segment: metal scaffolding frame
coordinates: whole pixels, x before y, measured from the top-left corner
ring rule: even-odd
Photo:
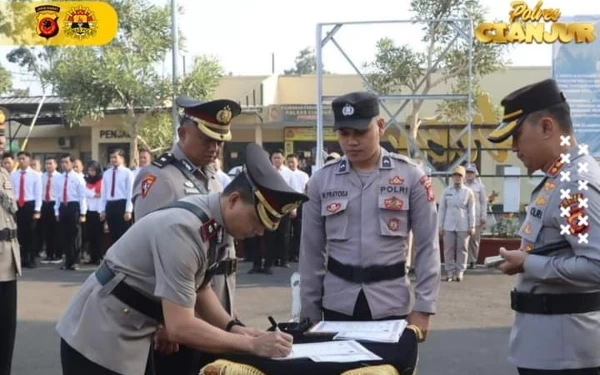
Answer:
[[[468,135],[467,153],[459,158],[453,165],[449,166],[449,170],[462,163],[467,158],[470,162],[471,156],[473,105],[473,51],[472,42],[474,33],[473,28],[473,21],[469,19],[423,19],[419,20],[399,20],[365,21],[334,23],[318,23],[316,29],[316,59],[317,81],[317,121],[316,134],[317,138],[316,155],[322,155],[324,138],[323,131],[323,101],[335,98],[335,96],[323,96],[323,72],[322,49],[329,41],[336,47],[360,77],[365,87],[379,97],[380,106],[389,115],[388,126],[395,125],[406,139],[410,139],[405,128],[405,124],[398,122],[396,119],[411,100],[458,100],[467,99],[467,124],[457,137],[449,141],[448,146],[450,147],[458,142],[466,131]],[[334,37],[343,25],[358,25],[404,23],[446,23],[457,33],[418,84],[417,91],[423,85],[427,78],[438,65],[456,41],[461,37],[466,40],[468,47],[468,92],[464,94],[427,94],[381,95],[373,89],[364,76],[337,42]],[[405,100],[399,109],[393,113],[385,106],[385,100]],[[437,171],[429,162],[425,156],[423,161],[431,170],[433,174],[446,175],[448,171]],[[321,157],[316,157],[316,168],[320,169],[324,162]],[[327,34],[323,39],[323,30],[324,26],[334,26]],[[416,139],[414,146],[419,149]]]

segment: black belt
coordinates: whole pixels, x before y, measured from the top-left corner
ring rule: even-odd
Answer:
[[[0,241],[11,241],[17,238],[17,231],[14,229],[4,228],[0,230]]]
[[[329,272],[347,281],[358,283],[370,283],[396,279],[404,277],[406,272],[405,261],[390,265],[378,265],[366,267],[361,267],[343,264],[329,256],[327,268]]]
[[[566,314],[578,314],[596,311],[600,311],[600,292],[573,294],[535,294],[518,292],[514,290],[511,293],[511,308],[515,311],[523,313],[551,315]]]
[[[111,294],[125,304],[145,315],[160,322],[164,321],[162,306],[160,302],[151,299],[122,281],[112,290]],[[105,285],[112,280],[115,276],[114,272],[103,262],[95,273],[97,279],[101,285]]]
[[[225,259],[219,263],[215,272],[215,274],[224,275],[230,275],[236,272],[237,270],[238,263],[237,259]]]

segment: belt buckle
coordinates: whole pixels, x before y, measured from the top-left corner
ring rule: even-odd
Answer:
[[[366,277],[366,273],[364,268],[356,267],[352,269],[352,277],[354,282],[363,283],[365,282]]]

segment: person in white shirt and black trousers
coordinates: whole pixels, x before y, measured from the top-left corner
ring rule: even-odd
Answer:
[[[84,178],[86,183],[86,188],[87,210],[85,230],[85,239],[88,244],[88,248],[90,259],[88,264],[99,265],[104,255],[103,246],[103,222],[100,218],[100,212],[103,170],[102,167],[97,161],[89,161],[87,168],[87,172]]]
[[[131,223],[133,207],[132,200],[132,193],[134,181],[134,174],[130,169],[124,166],[125,154],[124,150],[120,149],[115,149],[110,155],[111,168],[106,170],[103,175],[103,179],[100,208],[101,212],[100,217],[101,221],[106,220],[109,228],[112,243],[114,244],[127,230]]]
[[[35,268],[35,260],[38,247],[36,241],[36,224],[40,218],[42,202],[42,191],[41,187],[42,183],[41,174],[30,167],[31,156],[28,152],[20,151],[17,156],[19,163],[19,168],[12,173],[12,183],[14,187],[17,201],[17,235],[20,246],[21,260],[22,266],[26,268]]]
[[[57,171],[57,161],[55,157],[48,157],[45,161],[45,171],[42,175],[42,198],[41,217],[38,227],[38,234],[40,249],[45,247],[46,257],[41,263],[60,263],[63,252],[62,247],[58,246],[57,223],[55,215],[55,207],[59,191],[58,182],[61,173]]]
[[[61,157],[61,165],[63,173],[56,183],[58,192],[55,207],[55,214],[58,221],[58,228],[60,243],[65,255],[65,263],[60,269],[73,270],[77,270],[80,259],[80,244],[77,242],[81,232],[81,223],[85,223],[87,210],[87,202],[85,194],[85,182],[82,174],[77,173],[73,169],[74,158],[70,154],[66,154]]]

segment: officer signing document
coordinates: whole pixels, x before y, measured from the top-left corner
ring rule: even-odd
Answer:
[[[223,192],[186,197],[147,215],[130,228],[122,238],[111,247],[99,269],[86,280],[72,300],[57,324],[57,330],[61,338],[61,358],[64,375],[101,374],[142,375],[153,373],[152,354],[153,334],[164,335],[169,341],[213,353],[245,353],[265,357],[283,357],[289,355],[293,337],[281,332],[266,332],[246,327],[226,313],[210,286],[210,279],[221,259],[225,256],[229,236],[241,239],[263,234],[265,228],[275,230],[281,218],[296,208],[309,198],[287,185],[271,164],[265,151],[256,144],[249,144],[246,150],[246,164],[243,172],[236,176]]]
[[[519,234],[522,239],[520,250],[499,251],[504,260],[498,267],[508,275],[518,274],[516,287],[511,293],[511,306],[516,314],[510,338],[509,361],[516,366],[520,375],[541,374],[600,374],[600,239],[600,168],[584,144],[578,144],[575,138],[569,105],[554,80],[548,79],[519,89],[503,99],[504,119],[502,124],[490,134],[489,141],[500,143],[512,136],[512,147],[530,174],[537,170],[545,171],[545,176],[532,193],[525,220]],[[535,250],[565,240],[569,242],[564,247],[546,255],[532,254]]]

